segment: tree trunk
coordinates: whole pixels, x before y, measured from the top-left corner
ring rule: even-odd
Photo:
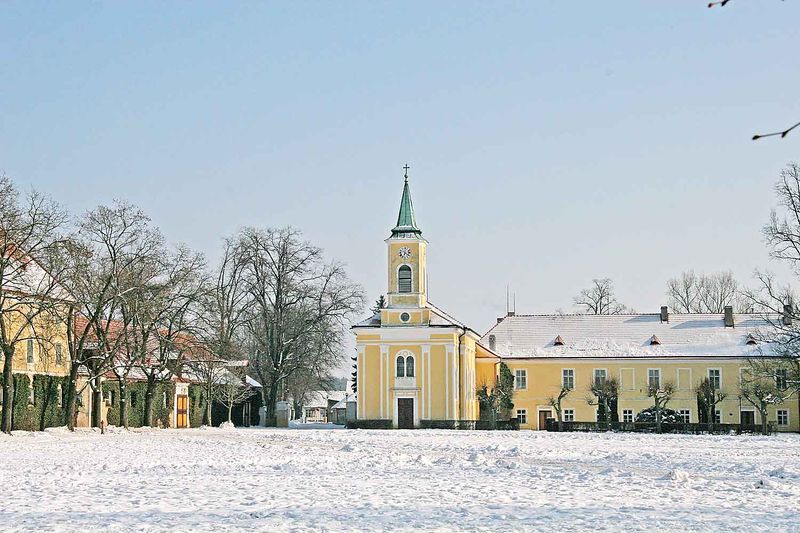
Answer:
[[[79,365],[73,362],[70,366],[70,371],[68,383],[65,410],[64,415],[65,419],[65,423],[70,431],[74,431],[76,423],[77,399],[77,381]]]
[[[153,404],[156,382],[154,376],[148,376],[146,387],[143,420],[143,426],[148,427],[152,427],[152,418]]]
[[[97,427],[102,429],[102,404],[103,400],[102,393],[102,388],[100,376],[93,378],[92,397],[92,427]]]
[[[263,389],[263,394],[265,413],[266,424],[269,425],[274,422],[275,416],[275,407],[277,399],[279,386],[275,381],[267,387]]]
[[[14,389],[12,368],[13,370],[13,358],[15,350],[14,346],[4,345],[3,348],[4,359],[3,366],[3,396],[1,428],[4,433],[10,433],[12,429],[13,401],[13,395]]]
[[[128,413],[127,390],[127,382],[125,378],[120,378],[118,382],[119,384],[119,424],[126,429],[128,429]]]
[[[206,406],[204,416],[204,424],[211,426],[212,424],[212,412],[213,390],[213,383],[209,383],[207,387],[206,392]]]
[[[232,411],[233,403],[229,403],[228,406],[228,422],[231,423],[232,423]]]

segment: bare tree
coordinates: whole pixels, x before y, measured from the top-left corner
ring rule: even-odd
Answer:
[[[753,307],[753,302],[744,296],[740,285],[730,271],[707,274],[697,274],[692,270],[683,272],[678,278],[671,278],[667,284],[667,294],[670,306],[676,313],[723,313],[726,306],[732,306],[736,309],[743,312],[751,311]]]
[[[214,389],[214,398],[227,408],[228,415],[227,422],[232,424],[232,413],[233,407],[249,399],[254,393],[252,389],[248,385],[246,381],[246,374],[244,370],[245,366],[228,366],[225,375],[222,376],[219,382]]]
[[[602,411],[607,429],[611,429],[612,415],[612,406],[619,395],[619,381],[615,378],[604,378],[602,379],[594,379],[589,387],[589,392],[591,396],[586,398],[588,405],[598,406],[598,411]]]
[[[123,319],[121,308],[125,298],[139,287],[142,273],[152,269],[153,251],[161,246],[161,236],[149,226],[149,219],[137,208],[121,201],[109,206],[100,206],[82,216],[77,223],[77,229],[62,249],[60,259],[65,265],[63,279],[75,301],[63,318],[67,324],[68,346],[71,361],[66,410],[66,424],[74,430],[77,397],[88,385],[94,393],[92,423],[99,424],[102,395],[100,376],[110,370],[118,377],[120,388],[120,424],[127,427],[127,409],[126,378],[131,366],[127,354],[123,354],[123,346],[127,341],[127,324]],[[78,388],[78,375],[82,371],[88,375],[84,387]]]
[[[631,310],[617,300],[614,291],[612,279],[607,278],[601,279],[593,279],[591,288],[583,289],[578,296],[574,297],[574,304],[587,314],[606,315],[622,314],[632,312]]]
[[[698,398],[702,401],[702,405],[705,411],[706,421],[710,432],[713,432],[715,421],[715,416],[716,406],[726,398],[727,394],[713,384],[707,376],[699,383],[695,389]]]
[[[286,394],[286,380],[301,369],[308,368],[320,357],[331,358],[330,364],[340,365],[342,356],[338,346],[333,351],[329,342],[323,343],[324,350],[318,351],[320,344],[313,342],[331,332],[343,330],[349,317],[364,306],[364,296],[361,289],[349,280],[342,264],[325,262],[321,250],[303,239],[299,232],[290,228],[262,230],[252,228],[241,231],[236,242],[245,268],[244,280],[250,300],[248,330],[252,348],[251,357],[252,367],[263,386],[262,393],[267,420],[273,419],[277,398]]]
[[[786,375],[783,381],[791,394],[800,394],[800,315],[796,303],[796,299],[790,286],[778,283],[772,274],[765,272],[756,272],[758,287],[745,294],[762,313],[766,326],[753,334],[760,343],[758,350],[749,358],[748,370],[751,375],[767,380],[779,373]],[[788,266],[795,276],[800,276],[800,166],[791,162],[781,173],[775,190],[779,206],[772,211],[769,221],[762,230],[772,258]]]
[[[197,328],[201,301],[206,290],[205,261],[202,255],[180,245],[173,251],[162,250],[153,270],[142,280],[139,289],[130,293],[124,300],[121,309],[126,323],[131,325],[125,329],[128,339],[129,355],[146,378],[143,426],[152,426],[153,404],[157,384],[168,382],[180,372],[184,359],[196,347],[191,340]]]
[[[60,242],[60,235],[67,220],[65,212],[50,199],[34,191],[22,198],[13,184],[6,176],[0,176],[0,346],[3,358],[3,371],[2,388],[3,396],[1,429],[8,434],[12,429],[13,395],[13,359],[18,347],[23,343],[39,342],[37,330],[41,328],[46,314],[53,311],[55,303],[63,306],[69,299],[69,295],[58,282],[56,276],[41,266],[47,263],[47,257],[55,253]]]
[[[768,414],[768,410],[770,406],[782,403],[788,399],[791,395],[790,391],[779,386],[776,382],[773,376],[764,376],[756,373],[746,372],[742,372],[741,387],[741,397],[756,408],[759,412],[761,419],[761,426],[762,434],[769,435]]]
[[[656,429],[657,433],[662,433],[662,411],[665,409],[675,392],[675,385],[671,382],[666,382],[662,384],[653,383],[648,384],[648,396],[653,398],[656,422]]]
[[[556,412],[557,416],[558,426],[559,432],[563,431],[562,401],[568,396],[572,389],[562,386],[557,396],[550,396],[548,399],[548,404],[554,408]]]
[[[202,301],[202,311],[199,318],[198,335],[210,352],[202,357],[188,361],[189,366],[202,381],[206,400],[206,409],[204,415],[204,423],[211,425],[211,414],[213,385],[219,377],[219,373],[227,361],[244,359],[245,355],[244,342],[244,329],[247,321],[248,297],[243,277],[245,269],[242,254],[237,253],[236,242],[231,239],[225,239],[223,249],[223,255],[210,287]]]

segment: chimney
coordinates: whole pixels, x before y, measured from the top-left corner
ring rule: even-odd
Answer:
[[[662,323],[669,322],[669,317],[668,306],[661,306],[660,311],[660,318]]]
[[[495,351],[496,347],[496,339],[495,335],[490,335],[489,338],[489,349],[493,351]]]
[[[784,326],[788,326],[792,325],[792,320],[793,308],[792,304],[785,304],[783,307],[782,323]]]
[[[733,308],[732,306],[724,306],[724,327],[734,327]]]

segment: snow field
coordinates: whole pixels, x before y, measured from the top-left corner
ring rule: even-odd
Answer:
[[[800,435],[756,436],[709,436],[519,432],[220,429],[113,431],[104,436],[84,429],[73,434],[59,428],[42,433],[18,433],[0,438],[3,461],[0,471],[0,528],[4,530],[128,530],[390,531],[622,531],[800,531]]]

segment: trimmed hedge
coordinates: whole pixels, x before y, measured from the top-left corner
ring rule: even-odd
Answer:
[[[34,374],[32,383],[28,375],[20,374],[13,375],[14,383],[14,392],[12,422],[12,430],[36,431],[51,427],[63,426],[65,422],[64,395],[67,390],[68,377],[62,377]],[[30,401],[30,394],[32,386],[34,394],[32,405]]]
[[[370,420],[356,420],[347,422],[346,428],[351,429],[392,429],[393,420],[388,419],[374,419]]]
[[[152,419],[154,426],[169,427],[174,404],[175,388],[174,383],[156,383],[153,404],[153,415]],[[141,427],[144,420],[145,397],[147,386],[146,382],[129,382],[126,387],[128,407],[128,427]],[[103,398],[110,403],[107,415],[108,425],[120,426],[120,390],[118,381],[108,380],[103,382]]]

